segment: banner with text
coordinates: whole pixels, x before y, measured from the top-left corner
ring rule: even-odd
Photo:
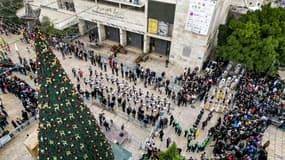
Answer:
[[[188,32],[189,31],[203,35],[207,35],[208,33],[209,27],[210,27],[213,16],[217,2],[217,0],[189,0],[189,9],[187,13],[187,16],[185,28]]]

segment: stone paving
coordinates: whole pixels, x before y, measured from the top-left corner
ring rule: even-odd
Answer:
[[[136,160],[145,152],[141,148],[147,137],[150,136],[151,127],[145,128],[141,127],[139,123],[137,123],[133,120],[128,121],[124,116],[106,111],[86,100],[86,103],[97,118],[99,113],[104,112],[107,118],[108,119],[112,119],[117,126],[124,124],[126,130],[129,134],[129,140],[122,145],[125,148],[133,154],[133,159]],[[13,140],[0,150],[0,160],[26,160],[31,159],[31,157],[25,148],[23,144],[26,135],[34,131],[37,127],[37,123],[33,123]],[[285,143],[284,132],[272,126],[271,125],[264,135],[265,140],[269,139],[271,144],[268,149],[269,154],[269,159],[285,159],[285,151],[283,146]],[[194,104],[195,108],[191,108],[190,106],[182,107],[173,106],[174,110],[172,112],[174,116],[182,126],[183,130],[192,126],[196,118],[198,113],[201,109],[199,103]],[[165,68],[165,59],[158,56],[153,56],[153,58],[141,65],[147,66],[154,70],[159,72],[166,71],[168,78],[183,73],[183,66],[175,66],[169,65],[169,68]],[[73,83],[76,82],[71,71],[72,67],[83,69],[85,75],[87,75],[90,62],[86,62],[73,57],[67,58],[63,61],[61,54],[56,51],[54,52],[58,57]],[[182,154],[188,158],[191,156],[199,159],[200,153],[185,152],[186,144],[186,139],[182,136],[177,136],[174,132],[173,127],[169,127],[164,130],[165,134],[164,139],[169,137],[179,145],[177,146],[183,149]],[[14,43],[17,42],[17,45],[20,51],[23,51],[20,56],[28,58],[35,58],[34,54],[25,53],[27,45],[18,40],[18,36],[10,35],[8,38],[4,36],[10,45],[12,50],[11,57],[14,62],[18,62],[18,58],[14,50]],[[200,136],[196,139],[201,142],[206,136],[208,128],[212,127],[216,123],[216,119],[222,115],[214,113],[212,120],[208,124],[205,130],[201,132]],[[118,61],[121,62],[132,63],[137,56],[137,54],[129,53],[126,55],[118,55]],[[3,100],[3,103],[9,106],[16,106],[18,102],[16,97],[2,97],[5,96],[9,96],[9,94],[0,96]],[[21,111],[21,107],[17,106],[7,113],[17,117]],[[166,143],[165,139],[161,144],[160,139],[156,138],[155,142],[158,147],[162,149],[166,149]],[[212,145],[215,143],[211,141],[210,142],[206,149],[208,156],[212,156]],[[96,51],[101,54],[104,54],[106,58],[110,52],[107,48]],[[29,78],[22,76],[21,78],[34,87],[33,83]],[[207,117],[208,111],[205,111],[203,116],[201,122]],[[143,84],[139,83],[137,87],[143,88]],[[150,89],[151,92],[158,94],[155,90]],[[81,86],[84,86],[81,80]],[[110,75],[110,70],[107,71]],[[81,38],[85,41],[85,38]],[[201,123],[199,127],[201,129]]]
[[[0,150],[0,159],[3,160],[32,160],[33,158],[25,147],[23,143],[27,137],[28,134],[30,134],[36,130],[38,126],[38,121],[35,121],[28,126],[28,127],[21,131],[22,132],[18,135],[11,141],[2,148]]]
[[[7,127],[5,128],[8,130],[13,130],[14,128],[11,123],[12,120],[16,120],[16,118],[22,118],[21,111],[25,109],[24,108],[20,99],[13,94],[8,92],[7,94],[0,94],[0,98],[1,98],[6,111],[7,111],[8,115],[9,116],[7,120],[9,123]],[[18,77],[26,82],[33,88],[35,88],[35,85],[33,81],[29,78],[18,73],[13,73],[13,75]]]
[[[8,117],[7,119],[8,123],[9,123],[7,127],[4,127],[8,130],[13,130],[14,128],[11,123],[12,120],[16,120],[16,118],[21,118],[21,112],[24,108],[22,104],[20,99],[15,96],[14,94],[8,93],[6,94],[0,94],[0,98],[2,99],[3,106],[4,106],[7,113],[8,113]]]
[[[268,155],[268,159],[271,160],[281,160],[285,159],[285,133],[281,129],[277,129],[277,128],[273,126],[269,126],[265,133],[264,132],[263,138],[263,142],[266,142],[268,139],[270,142],[270,144],[268,148],[267,147]]]
[[[156,54],[151,54],[149,59],[145,62],[141,62],[140,64],[145,68],[150,68],[155,71],[159,73],[165,72],[166,73],[166,77],[173,77],[183,73],[183,70],[185,66],[181,66],[180,64],[174,64],[176,65],[171,64],[170,63],[168,68],[165,67],[165,62],[166,58],[167,57]],[[135,60],[139,55],[139,53],[136,53],[129,51],[128,52],[127,54],[118,54],[118,58],[117,58],[121,63],[121,61],[126,64],[133,65],[135,61]],[[108,58],[110,55],[110,49],[109,49],[112,44],[118,44],[111,41],[107,40],[103,43],[104,47],[103,48],[99,48],[94,50],[95,53],[98,53],[102,55],[103,57]],[[81,41],[86,42],[88,41],[88,36],[84,36],[78,39]],[[132,48],[131,50],[137,50]],[[132,47],[127,47],[130,48]]]

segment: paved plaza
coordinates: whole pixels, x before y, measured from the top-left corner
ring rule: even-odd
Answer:
[[[124,124],[125,128],[129,135],[129,139],[123,143],[123,147],[132,153],[134,160],[138,160],[144,152],[142,148],[145,141],[150,135],[153,126],[144,127],[139,121],[129,118],[119,111],[115,112],[110,112],[103,109],[95,103],[86,100],[86,103],[97,118],[103,111],[108,120],[112,119],[115,125],[119,127]],[[15,138],[0,150],[0,160],[30,160],[32,158],[24,146],[23,141],[28,137],[26,136],[38,128],[38,121],[34,121]],[[263,142],[270,140],[270,145],[267,149],[270,160],[277,160],[285,159],[285,133],[273,126],[269,126],[265,133]],[[181,125],[183,129],[191,128],[201,108],[200,102],[196,102],[191,108],[189,104],[187,107],[178,107],[172,103],[171,107],[171,112],[175,118]],[[165,66],[165,58],[156,55],[152,55],[150,60],[141,64],[145,68],[147,67],[159,73],[166,72],[166,77],[171,78],[183,73],[184,66],[175,65],[174,67],[171,63],[167,69]],[[160,142],[159,137],[155,138],[156,146],[162,150],[166,149],[166,138],[171,137],[172,141],[176,142],[178,147],[182,149],[182,154],[188,158],[191,156],[194,158],[200,159],[201,153],[186,152],[187,139],[183,135],[179,136],[176,135],[173,127],[167,127],[164,131],[164,141]],[[73,56],[68,56],[64,60],[59,52],[54,50],[54,51],[71,80],[75,84],[77,83],[76,79],[73,77],[72,68],[78,69],[82,69],[85,77],[88,77],[89,72],[87,68],[91,65],[90,61],[86,62],[78,59]],[[9,122],[16,117],[20,117],[22,108],[20,100],[11,94],[1,94],[0,97],[3,101],[5,108],[8,108]],[[19,36],[13,35],[9,35],[9,37],[3,36],[10,45],[12,50],[9,56],[15,63],[19,61],[14,49],[14,43],[17,43],[21,56],[27,59],[35,59],[35,53],[26,53],[26,48],[28,45],[19,41]],[[222,116],[222,114],[214,113],[213,117],[206,127],[201,133],[197,139],[197,141],[201,141],[206,137],[209,128],[215,125],[218,118]],[[125,55],[119,54],[116,61],[133,65],[135,59],[138,55],[130,52]],[[159,95],[157,91],[153,90],[152,87],[144,88],[143,82],[139,82],[136,88],[142,88],[142,90]],[[34,82],[30,79],[17,73],[12,73],[15,75],[26,81],[29,85],[36,89]],[[211,139],[206,149],[207,157],[212,157],[212,151],[214,143]],[[106,57],[110,54],[109,48],[107,47],[95,51],[95,53],[99,53]],[[209,111],[205,111],[201,121],[204,121],[207,117]],[[87,88],[81,79],[80,83],[83,89]],[[92,66],[93,70],[99,70],[99,67]],[[84,37],[79,39],[86,42],[86,37]],[[13,129],[10,124],[8,129]],[[108,70],[108,74],[111,74],[111,70]],[[201,129],[201,124],[197,127]]]

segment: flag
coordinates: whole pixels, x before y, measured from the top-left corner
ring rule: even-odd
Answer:
[[[15,49],[18,53],[19,50],[16,43],[15,44]]]
[[[8,43],[6,46],[6,48],[9,52],[10,51],[10,47]]]
[[[195,132],[195,137],[198,137],[200,134],[200,129],[197,129],[196,134]]]
[[[0,43],[1,47],[5,47],[6,48],[7,47],[7,43],[4,38],[0,37],[1,42]]]
[[[4,44],[3,39],[4,38],[0,37],[0,46],[3,47],[4,47]]]

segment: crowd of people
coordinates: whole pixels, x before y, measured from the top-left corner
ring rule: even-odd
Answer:
[[[165,134],[163,129],[168,126],[168,118],[165,117],[165,113],[170,113],[174,105],[183,106],[193,105],[197,100],[202,101],[212,96],[208,94],[211,87],[217,84],[221,79],[223,67],[223,63],[218,61],[218,67],[214,70],[201,73],[199,68],[185,68],[183,74],[175,76],[174,83],[182,87],[178,91],[171,87],[172,79],[167,78],[167,72],[158,73],[150,69],[137,64],[131,66],[124,63],[120,63],[114,55],[106,58],[88,49],[84,43],[78,40],[70,42],[65,42],[59,38],[47,36],[49,44],[59,51],[64,59],[68,56],[74,55],[77,58],[87,62],[90,61],[91,65],[88,69],[89,73],[84,73],[82,68],[72,68],[73,75],[77,82],[76,87],[79,93],[88,100],[96,102],[104,109],[116,112],[122,112],[130,120],[136,119],[146,126],[150,125],[154,126],[159,123],[159,137],[162,142]],[[236,95],[231,94],[229,100],[222,98],[228,106],[233,99],[233,107],[225,112],[222,118],[218,119],[216,125],[210,128],[206,137],[201,143],[197,142],[193,143],[197,135],[198,127],[205,110],[200,111],[192,128],[184,130],[184,135],[187,139],[187,152],[203,152],[211,137],[216,142],[213,150],[216,159],[263,159],[267,157],[266,149],[267,145],[262,145],[262,134],[274,118],[282,122],[285,120],[283,106],[284,91],[281,81],[275,78],[265,78],[261,75],[247,71],[240,76],[236,88]],[[16,77],[9,79],[3,77],[0,80],[0,87],[3,92],[9,91],[21,99],[25,109],[22,113],[22,118],[11,122],[16,129],[20,122],[28,119],[27,113],[34,115],[37,97],[36,92],[25,83]],[[36,63],[32,60],[27,61],[19,55],[20,63],[15,66],[20,72],[33,78],[35,77]],[[158,148],[153,141],[147,142],[147,152],[146,157],[152,157],[157,158]],[[183,131],[182,127],[171,114],[169,126],[173,127],[177,135],[181,136]],[[25,29],[21,31],[17,30],[21,33],[23,42],[28,43],[33,39],[34,33]],[[0,116],[0,122],[1,128],[9,122],[4,118],[8,116],[5,111],[1,100],[0,102],[1,111]],[[105,127],[106,131],[110,130],[110,125],[105,119],[103,115],[99,115],[99,119],[100,125]],[[202,127],[202,132],[212,117],[213,113],[211,111],[205,121],[202,121]],[[212,92],[223,93],[222,89]],[[171,141],[167,139],[168,146]],[[6,34],[6,29],[1,31]],[[225,90],[224,94],[229,91]]]
[[[192,128],[186,129],[184,131],[184,136],[187,140],[187,143],[186,152],[200,152],[204,151],[205,148],[208,143],[210,138],[211,138],[212,133],[209,131],[208,135],[206,137],[203,141],[204,142],[198,142],[198,140],[196,139],[200,134],[201,130],[198,127],[204,113],[204,109],[202,109],[197,116]],[[171,114],[170,121],[170,125],[174,128],[175,132],[178,136],[181,136],[183,131],[182,127],[178,121],[179,120],[174,119],[174,118]],[[206,119],[202,123],[202,129],[203,131],[207,124],[207,122],[211,120],[213,112],[209,112],[209,113]],[[194,144],[193,141],[196,140],[196,141]]]
[[[21,29],[22,28],[24,28],[20,25],[14,24],[7,22],[6,22],[4,18],[0,16],[0,19],[2,23],[1,24],[0,31],[1,35],[6,35],[7,37],[10,33],[15,34],[19,34]]]
[[[8,114],[3,104],[2,99],[0,99],[0,127],[2,130],[0,136],[1,137],[9,133],[5,128],[9,123],[8,120],[7,121],[9,115]],[[3,77],[10,74],[11,72],[10,73],[9,67],[13,66],[13,64],[10,59],[6,59],[5,56],[6,56],[5,53],[1,59],[0,64],[0,69],[1,77]],[[3,94],[7,92],[5,91],[7,87],[0,79],[0,88]]]
[[[21,57],[18,52],[19,59],[19,63],[15,63],[9,58],[10,54],[10,50],[4,47],[8,45],[6,41],[2,40],[6,44],[1,46],[1,50],[0,71],[0,89],[2,94],[10,93],[14,94],[18,98],[20,99],[24,108],[19,116],[15,118],[9,117],[9,113],[3,104],[1,99],[0,120],[0,126],[2,130],[0,137],[7,135],[12,131],[7,128],[7,124],[11,124],[14,128],[18,130],[18,131],[22,129],[22,124],[28,121],[30,117],[34,117],[36,113],[37,97],[36,91],[29,86],[26,82],[17,77],[12,75],[12,72],[17,72],[18,71],[23,74],[28,76],[31,75],[30,77],[35,79],[36,69],[36,64],[31,58],[29,62],[26,59]],[[5,34],[7,37],[9,32],[18,34],[20,30],[19,31],[19,26],[14,26],[13,28],[5,27],[1,26],[1,34]]]
[[[86,86],[82,87],[78,82],[77,87],[78,91],[85,97],[89,99],[91,96],[92,100],[98,100],[99,104],[104,108],[113,111],[118,111],[118,108],[121,108],[120,111],[126,114],[129,118],[133,117],[140,121],[142,121],[145,125],[150,124],[155,125],[160,116],[166,112],[170,111],[171,104],[166,97],[159,96],[154,96],[154,94],[150,92],[145,92],[137,86],[131,84],[132,81],[134,81],[134,78],[130,77],[126,79],[120,79],[114,75],[109,75],[101,71],[95,70],[93,75],[93,69],[94,68],[90,67],[89,74],[89,78],[84,77],[81,69],[79,69],[77,73],[76,69],[73,69],[73,73],[75,77],[78,81],[83,80],[85,85]],[[132,74],[130,70],[129,74]],[[154,79],[157,77],[151,77]],[[85,90],[81,89],[85,88]]]
[[[199,68],[194,68],[191,72],[191,68],[185,68],[183,74],[177,77],[176,79],[177,83],[182,84],[182,88],[178,93],[177,97],[178,101],[178,107],[181,104],[186,106],[186,105],[195,103],[196,100],[202,101],[204,98],[208,96],[208,93],[211,87],[212,86],[216,84],[219,78],[222,73],[222,68],[224,63],[222,61],[218,61],[218,65],[217,65],[216,69],[210,71],[206,71],[201,74]]]
[[[223,120],[214,130],[214,139],[217,141],[213,152],[219,157],[232,157],[250,159],[261,159],[265,158],[267,153],[263,144],[262,146],[262,136],[272,119],[277,116],[279,119],[283,119],[283,107],[282,98],[284,93],[282,89],[282,85],[279,79],[275,78],[265,78],[257,73],[246,72],[245,76],[243,76],[239,85],[238,86],[233,109],[232,109],[225,113]]]
[[[110,129],[110,124],[111,126],[113,121],[111,119],[110,123],[109,123],[104,115],[104,113],[100,113],[99,116],[99,124],[102,128],[103,125],[106,131],[110,131],[111,127]]]
[[[19,126],[25,122],[29,120],[30,117],[34,117],[36,113],[37,97],[36,91],[33,89],[26,83],[22,80],[17,77],[13,76],[6,77],[9,75],[3,74],[2,74],[0,78],[0,85],[6,87],[2,88],[2,93],[6,93],[8,92],[13,94],[20,99],[24,108],[21,112],[21,118],[17,118],[13,120],[11,120],[11,123],[15,129]],[[4,131],[4,127],[9,123],[7,120],[8,116],[7,112],[5,112],[2,101],[1,102],[1,110],[3,114],[1,114],[1,120],[4,119],[3,123],[1,122],[1,127]],[[7,130],[5,133],[8,134]],[[4,118],[2,117],[5,116]]]
[[[235,89],[241,78],[245,72],[245,68],[242,68],[240,64],[233,65],[230,61],[225,68],[223,73],[219,78],[218,83],[217,85],[213,87],[212,91],[209,91],[209,94],[205,97],[203,105],[205,109],[212,111],[220,112],[221,113],[227,110],[231,107],[234,96]]]
[[[121,112],[124,112],[129,118],[133,117],[144,123],[145,125],[150,124],[155,125],[158,119],[163,113],[167,112],[169,113],[171,106],[171,102],[166,99],[170,98],[175,101],[177,98],[177,94],[170,86],[170,80],[165,77],[165,73],[158,74],[154,71],[152,71],[148,68],[144,68],[138,64],[131,66],[123,63],[119,63],[113,55],[107,58],[102,57],[101,55],[95,54],[93,50],[88,50],[82,42],[78,40],[70,43],[64,42],[55,37],[48,37],[50,44],[56,48],[62,54],[63,58],[70,55],[73,55],[79,59],[86,61],[90,61],[92,65],[88,68],[89,73],[84,74],[82,69],[72,68],[72,72],[78,83],[76,86],[79,92],[87,99],[97,100],[102,107],[114,111],[117,107],[121,108]],[[158,91],[160,95],[156,96],[151,91],[143,92],[143,89],[138,87],[136,83],[143,83],[144,88]],[[107,73],[111,69],[112,74]],[[82,85],[81,81],[85,82],[83,86]]]
[[[8,114],[5,110],[2,100],[1,98],[0,101],[0,129],[1,127],[2,131],[5,131],[5,128],[8,124],[7,117],[8,119]],[[0,135],[0,137],[4,136],[6,134],[2,135],[4,134]]]
[[[74,69],[73,73],[78,82],[83,79],[86,86],[90,85],[91,92],[80,91],[85,95],[91,95],[92,98],[97,98],[102,106],[111,110],[116,110],[115,107],[121,108],[121,111],[126,113],[130,117],[136,118],[146,124],[155,124],[159,117],[161,111],[169,111],[172,104],[183,105],[194,104],[196,99],[202,100],[207,96],[211,87],[217,83],[222,73],[222,67],[210,73],[200,74],[198,68],[193,69],[193,71],[189,68],[185,68],[183,76],[176,76],[175,83],[182,85],[182,89],[177,92],[168,87],[170,80],[166,78],[165,73],[158,74],[147,68],[146,69],[139,65],[130,68],[122,63],[117,62],[116,58],[111,56],[107,59],[95,54],[91,51],[86,50],[83,43],[79,41],[70,47],[66,42],[63,48],[59,48],[65,55],[74,54],[78,58],[86,61],[90,60],[92,65],[89,70],[89,77],[84,77],[82,71]],[[260,152],[265,150],[252,144],[257,144],[261,142],[260,132],[265,130],[267,124],[268,114],[280,113],[280,108],[276,107],[264,107],[264,105],[280,105],[281,101],[276,97],[280,96],[281,83],[275,83],[273,89],[271,84],[263,90],[267,91],[269,88],[276,90],[273,92],[268,92],[273,96],[268,96],[267,93],[261,93],[260,89],[249,94],[253,90],[245,91],[249,98],[253,98],[255,94],[261,94],[259,97],[270,97],[263,106],[260,111],[266,110],[266,119],[259,119],[251,123],[242,123],[247,120],[251,122],[252,113],[242,109],[241,105],[237,103],[237,109],[231,110],[227,112],[223,122],[220,121],[215,127],[212,127],[204,141],[200,143],[190,143],[192,138],[188,139],[189,142],[187,146],[187,151],[203,151],[211,136],[217,140],[214,151],[218,157],[239,157],[236,147],[240,143],[234,144],[231,139],[237,138],[241,131],[235,128],[231,128],[231,124],[244,124],[243,129],[248,131],[245,133],[250,133],[251,129],[258,129],[258,134],[250,134],[245,137],[248,141],[243,147],[238,148],[239,151],[247,150],[256,147],[250,153],[244,152],[241,153],[242,157],[246,155],[250,157],[263,156]],[[245,95],[241,94],[244,89],[239,88],[247,83],[243,78],[237,88],[238,92],[235,101],[247,106],[253,106],[244,101]],[[136,84],[142,82],[144,87],[157,90],[160,96],[155,96],[149,92],[143,93],[142,89],[138,88]],[[182,130],[180,125],[174,125],[176,133],[180,135]],[[206,126],[208,121],[202,121],[202,129]],[[242,115],[247,115],[246,118],[236,118]],[[196,131],[189,131],[193,136]],[[112,70],[112,74],[108,74],[108,70]],[[78,91],[82,89],[78,83]],[[250,109],[256,112],[256,107]],[[259,114],[254,114],[253,118],[257,115],[263,117]],[[249,84],[252,86],[256,87],[256,84]],[[165,100],[171,98],[172,102]],[[162,99],[162,93],[166,97]],[[254,103],[261,100],[253,100]],[[187,134],[187,138],[192,137]],[[249,127],[250,124],[255,127]],[[96,65],[95,70],[92,68]],[[266,84],[263,80],[262,84]],[[229,150],[233,152],[225,152]],[[209,115],[209,120],[212,118]]]

